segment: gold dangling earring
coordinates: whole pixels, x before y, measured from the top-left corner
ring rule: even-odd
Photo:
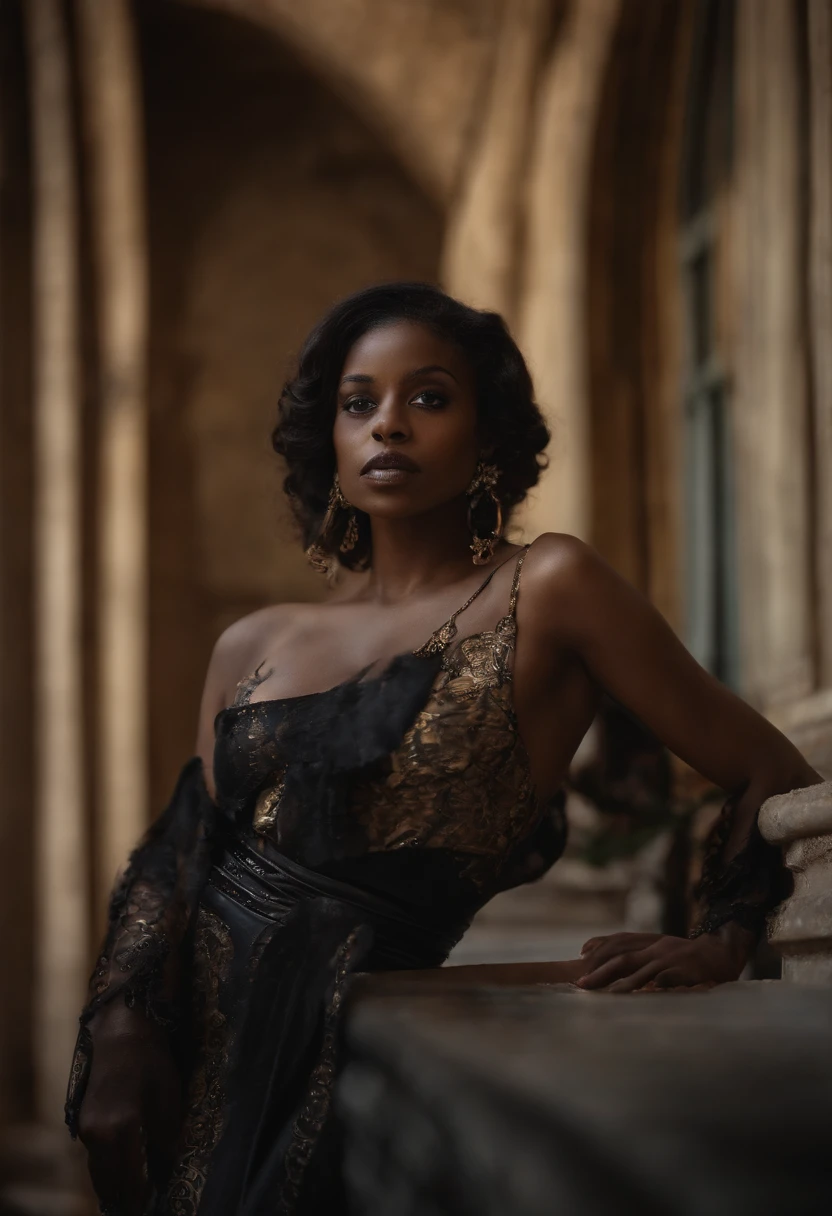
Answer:
[[[471,547],[474,565],[487,565],[492,559],[495,547],[501,538],[502,522],[502,509],[500,500],[496,493],[495,488],[500,475],[500,469],[495,465],[489,465],[480,459],[467,492],[469,498],[468,511],[468,525],[472,535]],[[494,528],[487,536],[480,536],[473,521],[473,514],[484,494],[488,495],[493,505],[496,516]]]
[[[355,510],[352,508],[345,533],[340,545],[340,552],[345,553],[351,552],[355,548],[359,538],[358,524]]]
[[[327,575],[332,572],[332,556],[326,545],[329,534],[332,530],[338,510],[345,508],[349,505],[343,495],[338,476],[336,471],[330,493],[325,514],[317,540],[306,551],[306,556],[315,571]],[[355,538],[347,548],[353,548],[358,538],[354,511],[345,536],[340,547],[342,551],[347,551],[344,546],[354,527]]]

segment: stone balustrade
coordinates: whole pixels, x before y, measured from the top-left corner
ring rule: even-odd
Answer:
[[[370,976],[347,1018],[347,1064],[336,1096],[346,1131],[346,1177],[354,1209],[368,1216],[545,1216],[555,1213],[639,1213],[663,1216],[814,1216],[829,1209],[832,1175],[828,1128],[832,1122],[832,991],[773,981],[728,984],[709,992],[644,993],[625,996],[584,992],[566,985],[462,990],[382,985]]]
[[[769,921],[769,940],[774,949],[782,956],[783,980],[806,984],[832,985],[832,781],[769,798],[761,810],[759,820],[761,832],[769,842],[783,848],[785,863],[795,879],[793,893],[776,911]]]

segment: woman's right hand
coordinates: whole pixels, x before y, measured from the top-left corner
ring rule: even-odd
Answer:
[[[87,1149],[90,1175],[103,1210],[117,1216],[141,1216],[152,1188],[162,1189],[173,1165],[182,1112],[182,1084],[165,1031],[148,1020],[139,1010],[126,1008],[120,1000],[102,1008],[89,1023],[92,1040],[92,1066],[79,1114],[78,1134]]]

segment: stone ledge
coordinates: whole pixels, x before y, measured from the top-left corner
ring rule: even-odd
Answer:
[[[711,992],[608,995],[545,987],[421,992],[384,989],[370,979],[347,1018],[348,1063],[337,1096],[346,1124],[346,1175],[356,1209],[368,1216],[460,1216],[549,1216],[553,1212],[660,1212],[664,1216],[809,1216],[827,1209],[832,1177],[827,1133],[832,1114],[832,992],[773,982],[726,985]]]
[[[832,782],[825,782],[769,798],[760,810],[759,824],[762,834],[770,843],[782,846],[798,839],[832,833]]]
[[[759,819],[760,830],[769,843],[782,847],[785,865],[793,875],[793,894],[778,907],[770,918],[768,932],[771,945],[783,958],[783,980],[827,986],[832,985],[832,782],[826,782],[770,798],[761,809]]]

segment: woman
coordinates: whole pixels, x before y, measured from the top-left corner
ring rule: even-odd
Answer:
[[[694,984],[732,979],[741,972],[766,913],[779,900],[780,862],[756,831],[756,810],[768,796],[821,780],[784,736],[699,668],[651,606],[575,537],[546,534],[527,547],[506,542],[502,524],[538,478],[548,436],[523,359],[498,316],[469,309],[427,284],[398,284],[364,290],[335,307],[306,341],[295,377],[284,388],[273,443],[288,465],[285,488],[317,568],[363,571],[326,604],[275,605],[237,622],[219,640],[208,668],[195,757],[184,769],[170,805],[137,850],[112,899],[110,932],[93,979],[70,1082],[67,1119],[88,1147],[91,1172],[105,1212],[185,1214],[338,1211],[337,1128],[329,1117],[339,1012],[350,971],[439,967],[476,912],[498,890],[539,876],[564,848],[561,782],[604,690],[625,705],[675,752],[730,795],[707,869],[701,930],[691,938],[625,934],[589,941],[578,964],[497,969],[492,978],[576,978],[587,989]]]

